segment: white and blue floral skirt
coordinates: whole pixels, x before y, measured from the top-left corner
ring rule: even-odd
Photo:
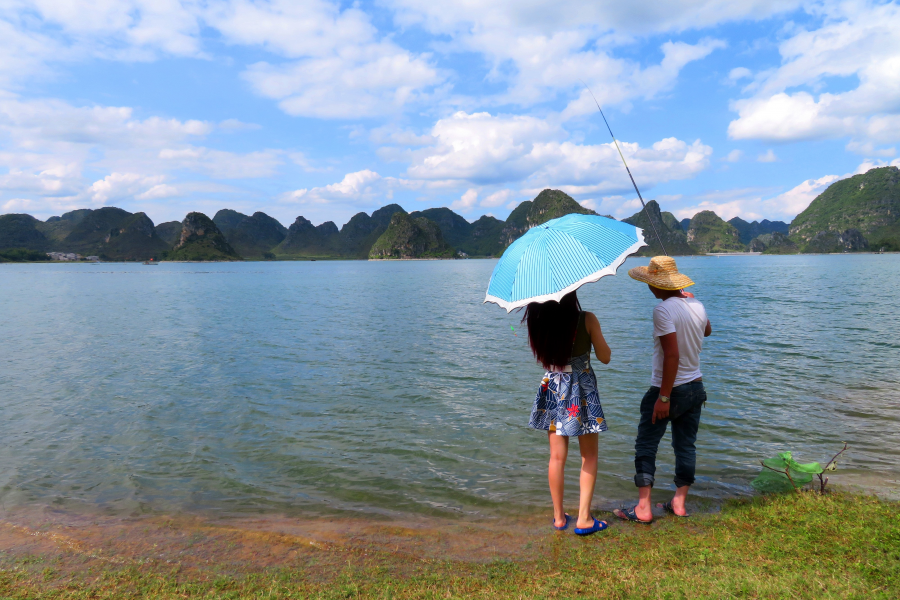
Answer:
[[[606,431],[607,427],[597,389],[596,377],[591,367],[589,353],[572,358],[569,363],[570,371],[552,371],[546,372],[536,396],[530,419],[529,426],[535,429],[553,432],[562,436],[578,436]]]

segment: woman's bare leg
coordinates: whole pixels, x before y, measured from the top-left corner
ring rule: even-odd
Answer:
[[[548,432],[550,455],[548,477],[554,512],[554,526],[561,527],[565,525],[566,519],[563,505],[564,487],[564,470],[568,449],[569,437],[557,435],[553,432]]]
[[[583,435],[578,437],[582,463],[580,478],[580,493],[579,512],[576,527],[581,528],[589,528],[593,526],[593,518],[591,514],[591,507],[598,467],[598,440],[600,436],[596,433]]]

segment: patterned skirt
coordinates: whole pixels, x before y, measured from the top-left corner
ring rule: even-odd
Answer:
[[[569,363],[572,371],[552,371],[546,372],[536,396],[528,425],[535,429],[553,432],[562,436],[578,436],[606,431],[607,427],[597,389],[596,377],[591,367],[589,353],[572,358]]]

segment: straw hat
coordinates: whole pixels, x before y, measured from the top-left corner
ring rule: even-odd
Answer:
[[[685,275],[679,273],[674,259],[667,256],[656,256],[651,259],[649,266],[641,266],[630,269],[628,273],[633,279],[647,283],[657,288],[665,290],[678,290],[695,284],[692,280]]]

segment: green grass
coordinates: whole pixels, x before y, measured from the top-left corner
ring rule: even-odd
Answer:
[[[136,559],[123,566],[84,558],[84,554],[65,558],[6,552],[0,556],[0,598],[262,598],[400,598],[673,598],[896,598],[900,589],[900,512],[897,504],[870,497],[836,494],[823,497],[810,493],[728,502],[719,514],[698,515],[689,519],[663,518],[650,527],[616,522],[609,531],[582,539],[568,533],[534,535],[519,559],[483,563],[461,560],[433,560],[387,551],[348,547],[316,550],[291,566],[240,568],[231,561],[204,569],[186,568],[176,562]]]

